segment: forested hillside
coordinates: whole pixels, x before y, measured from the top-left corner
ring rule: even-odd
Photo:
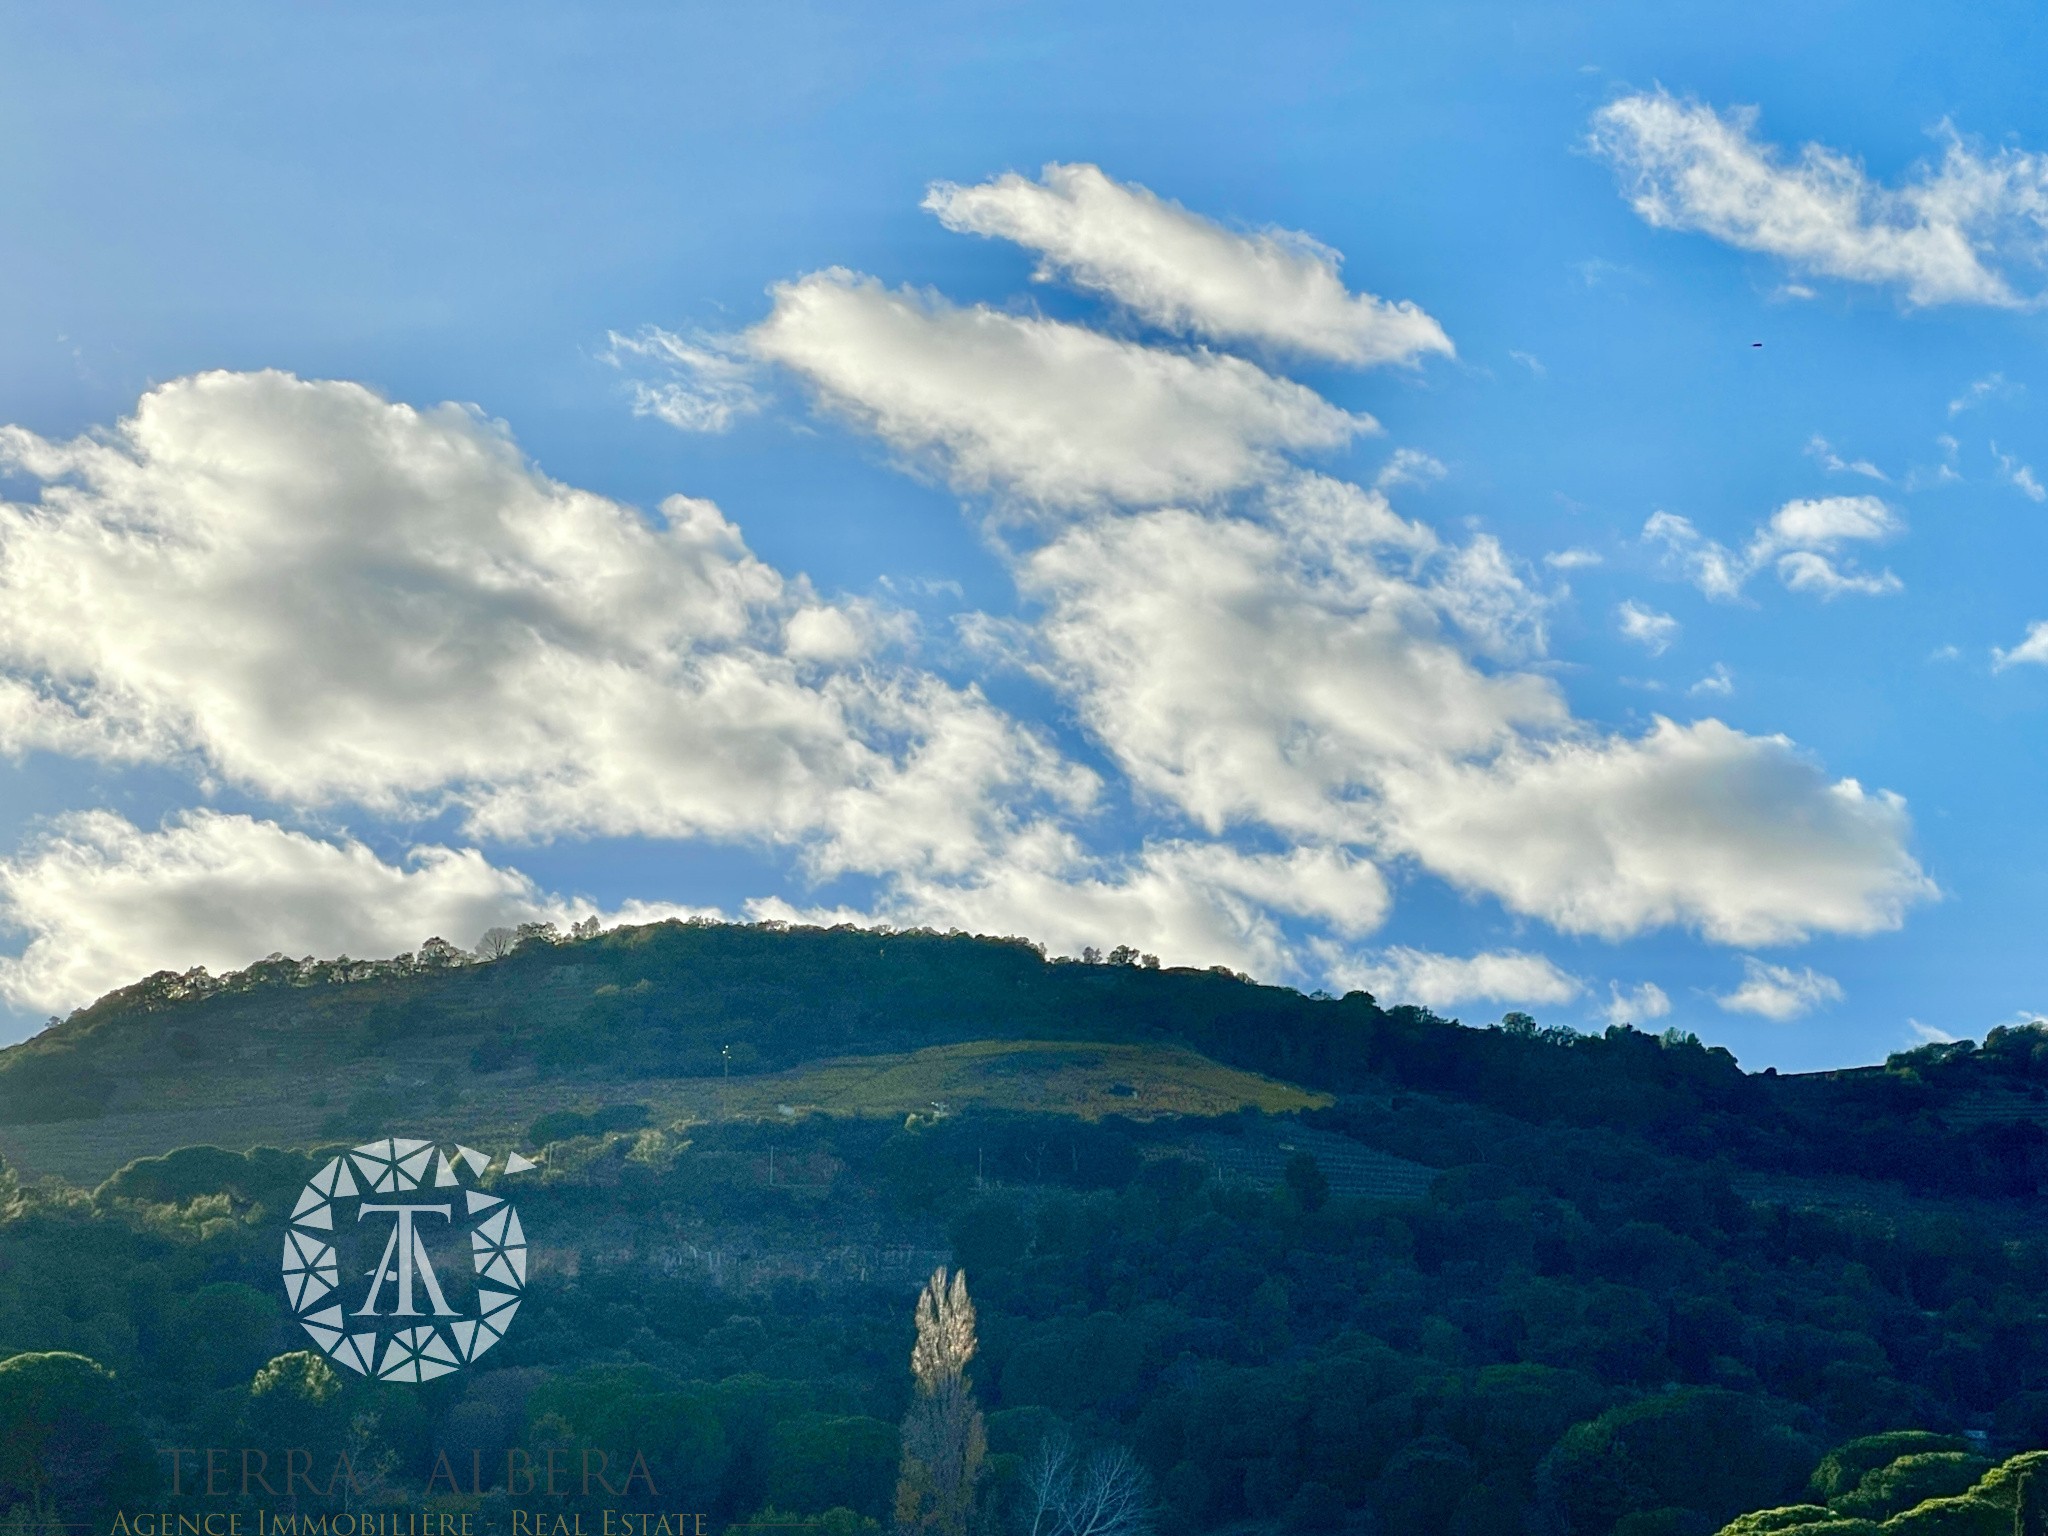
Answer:
[[[364,1498],[502,1509],[507,1493],[428,1489],[433,1470],[639,1436],[666,1504],[730,1521],[818,1518],[836,1536],[893,1522],[914,1298],[934,1266],[965,1270],[981,1330],[967,1377],[988,1425],[976,1531],[1027,1526],[1030,1457],[1050,1436],[1131,1453],[1162,1529],[1701,1536],[1718,1530],[1943,1531],[1902,1521],[1929,1498],[1962,1499],[2001,1459],[2048,1445],[2048,1240],[2038,1223],[2048,1036],[2033,1026],[1906,1054],[1870,1071],[1778,1080],[1683,1035],[1549,1030],[1519,1016],[1479,1029],[1366,997],[1305,997],[1224,974],[1153,969],[1127,953],[1094,964],[1049,962],[1025,944],[936,935],[668,925],[564,938],[538,933],[486,964],[433,948],[393,962],[272,962],[231,978],[160,976],[103,1000],[0,1058],[0,1131],[15,1160],[1,1191],[0,1435],[30,1445],[64,1403],[66,1483],[33,1458],[0,1461],[0,1504],[101,1521],[120,1499],[171,1497],[164,1446],[350,1445],[380,1479]],[[417,1387],[344,1381],[303,1351],[277,1285],[284,1210],[332,1143],[456,1124],[497,1125],[542,1160],[519,1197],[534,1261],[520,1326],[477,1368]],[[218,1150],[167,1143],[77,1174],[161,1129],[203,1122]],[[2015,1472],[1954,1518],[2015,1518]],[[1939,1437],[1886,1456],[1848,1442],[1905,1430]]]

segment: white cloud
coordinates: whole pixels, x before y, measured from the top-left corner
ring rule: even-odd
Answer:
[[[1404,485],[1426,485],[1443,479],[1447,473],[1446,467],[1431,455],[1411,448],[1398,448],[1373,480],[1375,489],[1385,491]]]
[[[1952,417],[1981,405],[1991,399],[2009,399],[2021,391],[2024,387],[2010,384],[2001,372],[1995,372],[1974,380],[1962,394],[1948,402],[1948,414]]]
[[[1637,1024],[1668,1016],[1672,1006],[1667,994],[1655,982],[1645,982],[1632,989],[1624,989],[1617,983],[1609,983],[1609,1003],[1602,1014],[1610,1025]]]
[[[668,376],[657,381],[632,380],[635,414],[655,417],[681,430],[713,434],[727,431],[739,417],[759,412],[765,402],[753,385],[757,367],[714,338],[693,343],[655,326],[633,336],[610,333],[607,360],[624,367],[628,359],[640,359],[661,368]]]
[[[1904,523],[1887,504],[1873,495],[1792,500],[1782,505],[1739,553],[1705,537],[1685,517],[1659,510],[1645,522],[1644,539],[1665,545],[1668,559],[1711,600],[1738,601],[1749,578],[1766,565],[1773,565],[1788,590],[1813,593],[1826,599],[1849,593],[1884,595],[1901,590],[1902,582],[1888,570],[1872,575],[1838,565],[1832,555],[1843,543],[1884,541],[1904,531]]]
[[[1809,440],[1805,452],[1818,461],[1828,473],[1851,473],[1888,484],[1889,478],[1868,459],[1846,460],[1839,455],[1825,438],[1816,433]]]
[[[2014,289],[2010,268],[2038,265],[2048,224],[2048,158],[2013,149],[1980,156],[1948,129],[1939,165],[1921,165],[1897,188],[1876,184],[1850,157],[1811,143],[1791,159],[1754,137],[1755,110],[1724,113],[1659,91],[1626,96],[1595,113],[1590,143],[1622,173],[1631,207],[1656,227],[1701,232],[1743,250],[1769,254],[1808,274],[1897,287],[1913,305],[1967,303],[2019,308],[2032,300]]]
[[[1716,662],[1708,673],[1690,687],[1688,693],[1695,696],[1709,695],[1723,697],[1732,695],[1734,688],[1732,673],[1725,663]]]
[[[1543,563],[1553,569],[1567,570],[1596,567],[1604,563],[1602,556],[1593,550],[1575,547],[1548,553],[1543,556]]]
[[[1902,488],[1910,492],[1937,486],[1959,483],[1964,479],[1957,466],[1960,444],[1954,436],[1943,432],[1933,439],[1941,450],[1943,462],[1930,470],[1917,465],[1910,468]]]
[[[1573,263],[1572,268],[1588,288],[1598,288],[1617,280],[1638,283],[1647,282],[1645,275],[1634,267],[1602,258],[1591,258]]]
[[[1909,828],[1900,800],[1827,779],[1783,738],[1747,736],[1713,720],[1683,727],[1664,721],[1642,739],[1607,737],[1574,724],[1553,684],[1533,671],[1483,671],[1460,645],[1429,573],[1443,552],[1419,553],[1379,499],[1350,487],[1352,530],[1347,537],[1329,509],[1307,517],[1283,501],[1265,521],[1165,511],[1079,524],[1019,562],[1020,587],[1043,610],[1037,627],[1046,672],[1138,790],[1218,835],[1238,825],[1416,859],[1424,868],[1570,932],[1619,937],[1663,924],[1694,927],[1720,943],[1778,942],[1816,931],[1863,933],[1896,926],[1907,906],[1934,893],[1905,848]]]
[[[827,405],[915,460],[931,460],[962,489],[1003,491],[1047,507],[1204,500],[1266,480],[1280,471],[1284,453],[1340,448],[1359,432],[1377,430],[1369,417],[1342,412],[1302,385],[1273,377],[1241,359],[1206,353],[1183,354],[1116,339],[1078,325],[952,305],[935,294],[888,290],[872,279],[836,268],[774,287],[773,312],[743,338],[754,356],[784,365],[810,381]]]
[[[1625,600],[1616,610],[1618,627],[1624,638],[1642,645],[1654,655],[1661,654],[1670,647],[1680,631],[1680,623],[1670,615],[1646,608],[1632,600]]]
[[[1889,595],[1902,589],[1902,582],[1889,570],[1873,575],[1841,570],[1828,557],[1809,551],[1797,551],[1780,557],[1776,565],[1781,581],[1790,591],[1815,593],[1826,601],[1845,594],[1873,596]]]
[[[1021,560],[1016,574],[1025,596],[1044,608],[1037,628],[1053,675],[1140,791],[1172,805],[1211,832],[1249,820],[1294,834],[1356,843],[1372,817],[1366,801],[1380,766],[1490,750],[1519,727],[1561,724],[1565,709],[1551,682],[1531,674],[1489,676],[1466,659],[1446,623],[1461,618],[1485,639],[1504,619],[1487,615],[1499,572],[1441,556],[1375,494],[1319,480],[1277,500],[1272,518],[1256,521],[1169,510],[1079,524]],[[1426,585],[1390,573],[1384,563],[1419,559],[1438,575]]]
[[[1539,378],[1547,377],[1547,369],[1538,356],[1525,351],[1510,349],[1508,355],[1512,359],[1523,364],[1534,375]]]
[[[1341,986],[1368,990],[1381,1004],[1411,1003],[1433,1008],[1476,1002],[1528,1005],[1562,1004],[1574,1000],[1583,992],[1583,983],[1540,954],[1516,950],[1489,951],[1467,956],[1456,956],[1397,946],[1332,967],[1332,979]]]
[[[1083,289],[1106,295],[1151,324],[1226,342],[1256,342],[1356,366],[1412,362],[1424,354],[1453,354],[1452,344],[1438,323],[1413,303],[1347,292],[1339,273],[1338,253],[1292,230],[1235,233],[1137,185],[1115,182],[1092,164],[1049,164],[1036,182],[1012,172],[976,186],[934,182],[923,203],[950,229],[1009,240],[1041,254],[1040,280],[1062,276]]]
[[[1391,901],[1384,880],[1371,862],[1340,849],[1302,845],[1285,853],[1249,854],[1223,844],[1171,840],[1148,844],[1127,858],[1091,858],[1071,835],[1043,823],[1027,831],[965,879],[945,880],[915,877],[898,881],[873,911],[826,913],[775,900],[749,904],[752,915],[812,921],[877,921],[1030,936],[1055,953],[1078,957],[1089,946],[1105,952],[1122,943],[1156,955],[1169,965],[1224,966],[1265,977],[1304,981],[1322,975],[1318,954],[1343,950],[1326,939],[1311,954],[1287,938],[1278,919],[1283,915],[1305,919],[1326,931],[1354,939],[1380,926]]]
[[[619,355],[675,368],[682,424],[717,427],[757,402],[750,366],[783,365],[808,380],[820,402],[957,485],[1067,514],[1005,530],[1023,612],[960,620],[962,635],[1056,690],[1149,818],[1135,850],[1108,853],[1085,841],[1099,781],[982,696],[912,665],[915,621],[876,603],[826,596],[760,562],[716,506],[678,496],[656,518],[542,476],[498,427],[457,406],[415,411],[353,385],[213,373],[151,390],[130,420],[67,444],[0,429],[0,468],[43,482],[37,501],[0,507],[0,748],[170,764],[293,807],[358,804],[396,819],[450,812],[477,835],[711,837],[795,847],[808,875],[872,874],[877,918],[1033,934],[1059,950],[1130,943],[1166,958],[1306,979],[1329,973],[1382,922],[1391,899],[1381,865],[1399,859],[1570,932],[1618,936],[1669,923],[1742,945],[1884,928],[1933,890],[1909,854],[1903,803],[1826,777],[1780,737],[1753,738],[1711,721],[1624,739],[1575,722],[1541,661],[1549,602],[1491,536],[1452,541],[1396,513],[1383,492],[1300,470],[1292,457],[1341,446],[1370,423],[1232,356],[1141,346],[1082,327],[945,301],[834,269],[779,286],[769,318],[726,345],[642,335]],[[176,904],[207,914],[230,948],[398,948],[429,915],[552,909],[556,899],[474,855],[427,848],[400,865],[256,821],[198,813],[151,834],[114,819],[69,823],[7,866],[29,953],[13,963],[19,997],[44,996],[194,957]],[[1773,558],[1830,551],[1896,526],[1841,499],[1787,505],[1759,535]],[[1410,969],[1430,987],[1510,985],[1524,998],[1577,981],[1511,951]],[[105,952],[71,944],[91,889],[142,936]],[[1391,460],[1388,486],[1426,477],[1434,462],[1412,450]],[[299,925],[291,942],[257,933],[275,906]],[[756,913],[797,910],[771,894]]]
[[[1783,737],[1753,737],[1712,719],[1685,726],[1660,718],[1646,737],[1590,738],[1512,746],[1487,763],[1440,763],[1387,776],[1386,841],[1464,889],[1488,894],[1565,932],[1617,938],[1663,924],[1693,927],[1717,943],[1788,943],[1814,932],[1866,934],[1897,927],[1907,907],[1937,893],[1905,848],[1909,829],[1904,803],[1889,792],[1868,793],[1851,778],[1831,782]]]
[[[1715,1001],[1726,1011],[1752,1014],[1779,1022],[1785,1022],[1802,1016],[1823,1005],[1841,1001],[1845,993],[1837,981],[1809,967],[1796,969],[1769,964],[1747,955],[1743,958],[1744,982],[1732,992],[1715,996]]]
[[[0,505],[0,747],[184,764],[293,806],[352,802],[400,815],[454,806],[484,835],[698,835],[801,843],[821,870],[919,862],[962,868],[1040,791],[1073,804],[1090,783],[980,698],[889,660],[898,621],[861,603],[829,603],[761,563],[711,503],[672,497],[659,522],[535,472],[501,431],[454,405],[419,412],[355,386],[268,374],[207,374],[154,389],[117,429],[61,444],[0,428],[0,464],[46,483],[36,505]]]
[[[1990,446],[1992,452],[2000,467],[2001,478],[2035,503],[2048,502],[2048,489],[2043,486],[2030,467],[2013,456],[2001,452],[1994,441]]]
[[[1745,559],[1715,541],[1705,539],[1690,521],[1681,515],[1658,510],[1645,522],[1643,539],[1666,545],[1668,556],[1705,595],[1714,600],[1736,601],[1752,571]]]
[[[1846,541],[1869,541],[1890,538],[1903,530],[1903,524],[1885,503],[1873,495],[1795,500],[1785,503],[1773,515],[1767,527],[1768,549],[1801,548],[1828,549]]]
[[[381,957],[407,951],[434,934],[466,947],[488,927],[531,921],[567,923],[594,913],[540,890],[522,873],[492,866],[475,849],[417,848],[400,864],[387,863],[358,841],[325,841],[245,816],[195,810],[149,833],[108,812],[87,812],[62,817],[12,859],[0,860],[0,921],[28,938],[21,956],[0,958],[0,995],[15,1006],[42,1011],[66,1010],[157,970],[236,969],[270,954]],[[639,906],[621,915],[637,922],[680,913],[680,909]]]
[[[2048,621],[2036,621],[2030,625],[2022,642],[2009,650],[1993,648],[1994,670],[2002,670],[2008,667],[2021,664],[2048,665]]]

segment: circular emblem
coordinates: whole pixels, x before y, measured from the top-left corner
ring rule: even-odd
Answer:
[[[420,1382],[456,1371],[498,1343],[516,1314],[526,1281],[526,1240],[515,1208],[504,1195],[477,1187],[494,1160],[462,1144],[444,1148],[424,1139],[388,1138],[363,1144],[329,1161],[306,1185],[293,1209],[282,1257],[283,1282],[293,1315],[328,1357],[351,1370],[383,1381]],[[537,1165],[515,1152],[498,1165],[500,1176],[522,1173]]]

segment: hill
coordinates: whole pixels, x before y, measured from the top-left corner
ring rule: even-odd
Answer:
[[[720,1522],[810,1523],[820,1536],[859,1536],[889,1519],[913,1295],[936,1264],[965,1269],[982,1319],[973,1387],[987,1414],[986,1529],[1010,1529],[1028,1456],[1050,1434],[1130,1450],[1173,1529],[1419,1536],[1682,1536],[1908,1518],[1905,1500],[1974,1499],[1969,1518],[2014,1518],[1993,1463],[2048,1444],[2048,1243],[2038,1222],[2048,1037],[2031,1026],[1831,1075],[1753,1074],[1687,1035],[1547,1030],[1517,1015],[1483,1030],[1366,996],[1308,997],[1225,973],[1050,961],[1025,944],[959,936],[671,924],[563,939],[539,933],[487,964],[431,947],[396,961],[269,962],[228,977],[157,975],[0,1054],[0,1420],[18,1440],[10,1403],[90,1402],[103,1464],[176,1509],[213,1507],[163,1488],[136,1447],[270,1445],[283,1431],[368,1448],[392,1501],[423,1499],[437,1456],[466,1467],[630,1433],[646,1438],[668,1495]],[[519,1325],[478,1369],[418,1387],[318,1379],[280,1297],[277,1242],[284,1211],[334,1145],[408,1129],[538,1154],[519,1201],[532,1268]],[[0,1512],[48,1499],[1,1462]],[[508,1493],[464,1496],[490,1523]]]
[[[1682,1157],[1721,1162],[1744,1178],[1808,1179],[1812,1199],[1841,1204],[1841,1179],[1882,1182],[1895,1194],[2002,1199],[2033,1195],[2048,1168],[2048,1037],[2032,1026],[1901,1054],[1881,1066],[1793,1077],[1744,1073],[1731,1055],[1684,1034],[1543,1029],[1521,1014],[1480,1030],[1356,991],[1340,999],[1256,984],[1228,972],[1050,960],[1025,942],[917,932],[667,923],[569,938],[534,929],[512,953],[479,965],[437,941],[391,961],[273,959],[230,976],[161,973],[104,998],[0,1056],[0,1150],[24,1168],[96,1181],[133,1156],[195,1142],[303,1144],[407,1120],[502,1136],[555,1109],[587,1109],[624,1094],[657,1118],[694,1119],[799,1106],[896,1115],[946,1096],[1022,1109],[1034,1101],[1092,1116],[1311,1108],[1337,1096],[1420,1091],[1538,1125],[1602,1126]],[[1128,1068],[1061,1075],[1063,1049],[1143,1048]],[[1114,1096],[1130,1074],[1148,1075],[1154,1091]],[[992,1041],[979,1055],[915,1055]],[[1048,1051],[1031,1071],[1025,1041]]]

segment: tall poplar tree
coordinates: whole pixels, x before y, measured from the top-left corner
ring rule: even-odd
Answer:
[[[916,1393],[902,1425],[902,1455],[895,1507],[897,1530],[906,1536],[966,1536],[973,1512],[975,1487],[986,1451],[984,1422],[964,1372],[977,1347],[974,1312],[962,1271],[950,1275],[943,1265],[932,1276],[918,1299],[915,1315],[917,1335],[911,1358]]]

